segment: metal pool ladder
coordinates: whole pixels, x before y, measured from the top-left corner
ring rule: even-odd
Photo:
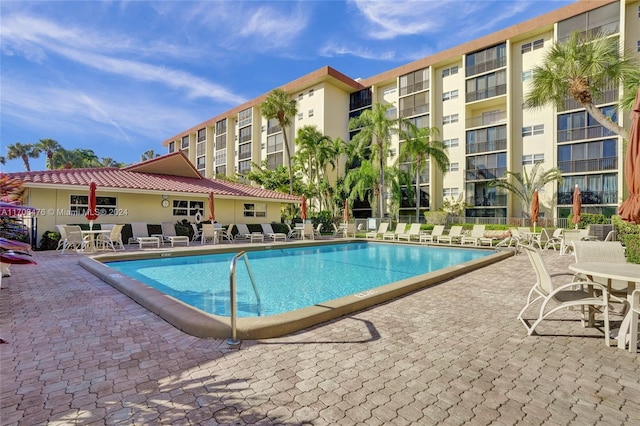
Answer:
[[[231,346],[235,346],[240,344],[240,340],[237,338],[236,321],[237,317],[236,288],[236,265],[239,258],[243,258],[256,296],[258,307],[258,311],[261,316],[262,311],[261,300],[257,288],[254,276],[252,272],[246,251],[241,251],[232,258],[230,265],[230,296],[231,318],[231,337],[227,340],[227,344]]]

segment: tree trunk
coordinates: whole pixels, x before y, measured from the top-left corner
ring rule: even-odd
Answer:
[[[613,122],[605,115],[592,103],[586,103],[582,105],[592,117],[600,124],[608,130],[618,135],[623,137],[624,139],[628,139],[628,133],[624,128]]]
[[[288,194],[293,195],[293,174],[292,170],[291,157],[288,141],[286,129],[283,123],[281,121],[280,125],[282,129],[283,133],[284,144],[287,157],[288,170],[289,174],[289,186],[290,192]]]

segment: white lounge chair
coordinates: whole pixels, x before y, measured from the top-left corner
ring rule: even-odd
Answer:
[[[389,239],[394,240],[396,239],[397,235],[404,233],[405,233],[407,224],[405,223],[398,223],[395,230],[393,231],[388,231],[383,234],[383,240]]]
[[[264,234],[260,232],[250,232],[246,224],[235,224],[237,231],[238,229],[238,234],[236,234],[235,239],[243,239],[248,240],[253,243],[255,241],[259,241],[264,242]]]
[[[188,247],[190,241],[188,236],[178,236],[176,233],[175,224],[172,222],[162,222],[161,224],[163,241],[170,242],[173,248],[175,243],[185,243]]]
[[[365,234],[365,238],[369,239],[370,238],[376,239],[380,237],[385,234],[388,230],[389,223],[385,222],[384,222],[379,225],[377,231],[372,231],[368,232]]]
[[[610,343],[609,326],[608,293],[606,286],[592,281],[576,281],[570,280],[565,284],[559,285],[554,282],[554,278],[561,276],[569,276],[573,278],[574,274],[569,272],[550,274],[538,249],[525,245],[522,248],[527,254],[535,272],[536,280],[528,295],[526,304],[517,317],[524,325],[527,330],[528,335],[534,334],[536,327],[545,319],[558,310],[574,307],[581,307],[583,325],[585,317],[585,308],[591,313],[593,308],[601,309],[604,319],[604,326],[605,342],[608,347]],[[530,326],[524,318],[524,313],[537,301],[541,300],[542,304],[534,321]],[[593,289],[599,290],[599,296],[594,295]],[[587,290],[590,286],[591,290]]]
[[[459,225],[453,225],[450,229],[448,234],[439,236],[437,240],[438,243],[446,243],[451,244],[455,243],[460,242],[463,235],[463,227]]]
[[[480,242],[484,237],[485,225],[474,225],[471,231],[470,235],[464,235],[461,239],[461,245],[471,244],[475,246],[479,246]],[[493,242],[489,239],[489,246]]]
[[[128,244],[138,243],[138,238],[142,238],[149,237],[149,234],[147,224],[144,222],[132,222],[131,225],[132,232],[132,236],[128,240]]]
[[[397,240],[405,240],[409,242],[414,239],[419,240],[420,236],[420,230],[421,224],[419,223],[412,223],[407,231],[399,234],[397,236]]]
[[[105,249],[108,248],[113,249],[111,250],[116,251],[116,243],[123,251],[125,248],[122,239],[122,230],[124,226],[123,224],[117,224],[112,227],[109,234],[98,234],[98,241]],[[101,229],[105,229],[105,225],[102,225]]]
[[[419,240],[419,242],[423,242],[432,243],[437,242],[437,238],[443,235],[444,229],[445,231],[445,226],[443,225],[435,225],[431,232],[421,232]]]
[[[263,231],[264,236],[274,241],[276,241],[279,239],[286,241],[287,239],[287,234],[274,232],[273,228],[271,224],[261,224]]]

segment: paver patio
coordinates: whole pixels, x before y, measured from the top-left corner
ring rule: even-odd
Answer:
[[[243,341],[240,350],[228,348],[224,340],[203,340],[182,333],[75,264],[80,256],[36,251],[37,266],[12,266],[13,276],[3,280],[0,295],[1,346],[1,390],[0,425],[75,424],[312,424],[316,425],[489,424],[640,424],[640,354],[607,347],[599,330],[581,328],[577,311],[557,315],[558,321],[546,321],[536,330],[543,335],[528,337],[516,317],[534,280],[532,268],[523,254],[391,302],[286,337],[261,341]],[[553,270],[561,270],[574,259],[549,252],[544,255]]]

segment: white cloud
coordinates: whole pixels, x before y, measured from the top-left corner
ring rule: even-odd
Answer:
[[[395,60],[396,56],[394,51],[381,51],[375,48],[369,48],[358,46],[349,46],[344,43],[339,43],[329,42],[322,47],[318,52],[319,55],[326,57],[346,56],[349,55],[364,59],[383,60]]]

